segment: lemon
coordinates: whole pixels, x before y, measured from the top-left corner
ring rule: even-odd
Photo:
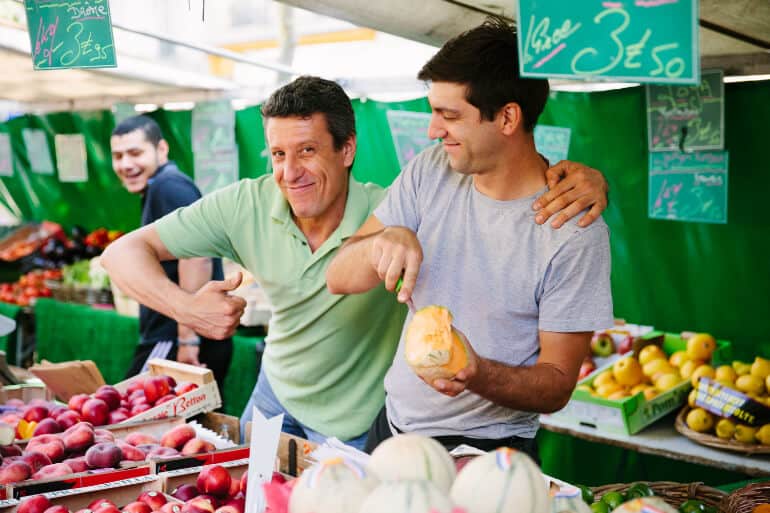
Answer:
[[[606,370],[597,375],[593,382],[594,388],[598,388],[603,385],[612,383],[616,383],[615,379],[611,370]]]
[[[755,433],[755,437],[757,441],[761,444],[770,446],[770,424],[765,424]]]
[[[680,373],[684,379],[690,379],[694,371],[699,367],[705,363],[699,360],[686,360],[680,368]]]
[[[606,399],[615,400],[620,400],[625,398],[629,396],[627,391],[625,389],[621,389],[608,395]]]
[[[716,347],[716,341],[710,334],[704,333],[698,333],[688,339],[686,352],[690,359],[709,361]]]
[[[703,364],[695,369],[691,377],[692,386],[697,389],[698,382],[701,377],[704,377],[713,379],[715,376],[715,372],[714,368],[709,365]]]
[[[615,363],[613,367],[613,375],[618,384],[631,387],[637,385],[641,382],[643,377],[642,368],[638,361],[630,356],[622,359]]]
[[[660,347],[656,345],[648,345],[641,349],[638,356],[639,363],[643,366],[649,362],[658,359],[666,359],[666,355]]]
[[[641,393],[648,388],[650,388],[650,385],[645,384],[641,383],[643,384],[638,384],[632,387],[629,392],[631,396]]]
[[[710,431],[714,425],[714,416],[702,408],[694,408],[686,415],[686,423],[689,428],[697,432],[702,433]]]
[[[669,358],[669,362],[672,366],[676,367],[680,367],[685,361],[690,360],[685,350],[681,350],[673,353]]]
[[[735,387],[740,391],[750,394],[758,395],[765,391],[765,385],[762,379],[749,373],[748,375],[743,375],[738,377],[735,382]]]
[[[614,383],[607,383],[600,386],[596,388],[596,392],[599,396],[607,398],[616,392],[623,390],[621,385]]]
[[[716,368],[715,375],[715,379],[718,381],[734,382],[738,376],[735,370],[731,366],[727,365],[723,365]]]
[[[770,360],[765,359],[757,356],[755,360],[751,366],[750,374],[764,380],[770,375]]]
[[[691,390],[688,396],[688,404],[691,408],[695,408],[696,404],[695,403],[697,394],[697,390],[693,389],[694,390]]]
[[[658,391],[655,388],[650,386],[650,387],[646,388],[644,391],[645,400],[649,401],[656,397],[658,395]]]
[[[755,435],[758,430],[757,428],[741,424],[737,424],[735,428],[734,439],[740,442],[747,443],[756,443]]]
[[[749,374],[751,369],[751,364],[735,360],[737,361],[733,361],[731,365],[738,375],[742,375]]]
[[[668,373],[661,375],[658,379],[654,381],[655,388],[661,392],[664,392],[673,388],[677,386],[682,380],[678,373]]]
[[[656,374],[661,373],[670,372],[675,369],[670,365],[666,359],[660,358],[658,359],[654,359],[648,362],[642,366],[642,371],[645,376],[651,377]]]
[[[723,418],[717,422],[715,429],[716,435],[720,438],[725,439],[729,439],[733,438],[736,429],[735,423],[728,419]]]

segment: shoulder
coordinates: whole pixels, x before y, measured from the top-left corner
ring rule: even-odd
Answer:
[[[367,199],[369,205],[377,205],[385,196],[387,191],[388,190],[379,185],[371,182],[360,182],[351,176],[349,183],[350,189],[360,196]]]
[[[544,232],[554,245],[554,250],[558,250],[564,247],[570,247],[575,249],[594,246],[599,247],[609,244],[609,229],[606,223],[600,215],[592,224],[586,227],[581,227],[577,224],[587,210],[582,212],[568,221],[559,229],[553,228],[549,221],[539,227]]]

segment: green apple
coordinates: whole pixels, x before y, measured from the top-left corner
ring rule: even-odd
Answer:
[[[596,356],[605,357],[609,356],[615,352],[615,345],[612,336],[606,332],[596,333],[593,337],[590,344],[592,353]]]

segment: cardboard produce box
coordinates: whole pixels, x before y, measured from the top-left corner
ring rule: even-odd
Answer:
[[[4,404],[13,399],[18,399],[27,403],[34,399],[42,399],[48,401],[53,400],[53,393],[46,387],[44,383],[31,383],[12,385],[7,385],[0,388],[0,404]]]
[[[575,390],[568,404],[561,410],[549,416],[554,419],[578,426],[593,428],[603,432],[624,435],[632,435],[684,404],[692,387],[690,380],[684,380],[673,388],[647,401],[642,393],[622,399],[612,400],[595,396],[584,390]],[[686,350],[687,340],[678,334],[653,332],[643,337],[649,343],[660,342],[663,350],[669,357],[674,351]],[[712,357],[712,362],[726,362],[731,360],[731,344],[727,341],[717,339],[717,347]],[[592,385],[593,381],[601,372],[595,372],[577,384]],[[602,371],[612,368],[613,362],[600,369]]]
[[[151,359],[149,363],[149,371],[114,385],[120,392],[125,392],[131,382],[151,376],[164,374],[172,377],[178,382],[193,382],[199,387],[172,400],[153,407],[128,419],[120,424],[132,423],[137,421],[177,417],[187,418],[217,409],[221,406],[221,398],[212,371],[204,368],[163,359]],[[80,393],[92,394],[105,382],[100,373],[92,361],[76,361],[53,364],[45,363],[34,366],[29,369],[46,384],[61,400],[66,401],[73,395]]]
[[[130,478],[72,489],[42,493],[55,505],[63,505],[73,512],[87,507],[91,502],[97,499],[109,500],[115,503],[119,508],[135,500],[144,491],[156,491],[162,494],[164,483],[163,478],[156,475],[145,475],[145,476]],[[18,505],[24,499],[12,501],[16,504],[10,504],[4,508],[4,503],[9,501],[0,502],[0,513],[15,513]]]

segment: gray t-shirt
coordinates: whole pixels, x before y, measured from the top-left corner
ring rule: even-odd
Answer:
[[[436,145],[414,158],[391,186],[385,199],[373,213],[386,226],[404,226],[416,232],[423,249],[424,259],[413,295],[415,308],[435,304],[447,306],[454,316],[453,325],[463,332],[479,355],[513,366],[531,366],[539,355],[539,330],[558,332],[582,332],[605,328],[613,324],[610,284],[610,255],[608,227],[601,218],[586,228],[577,227],[578,216],[557,230],[546,224],[537,226],[531,206],[536,196],[508,201],[493,200],[477,191],[471,177],[452,171],[442,146]],[[432,436],[451,435],[497,439],[513,436],[534,437],[538,427],[538,414],[517,411],[497,405],[468,390],[453,398],[437,392],[419,379],[405,362],[403,332],[394,362],[385,378],[386,400],[389,422],[400,430]]]

